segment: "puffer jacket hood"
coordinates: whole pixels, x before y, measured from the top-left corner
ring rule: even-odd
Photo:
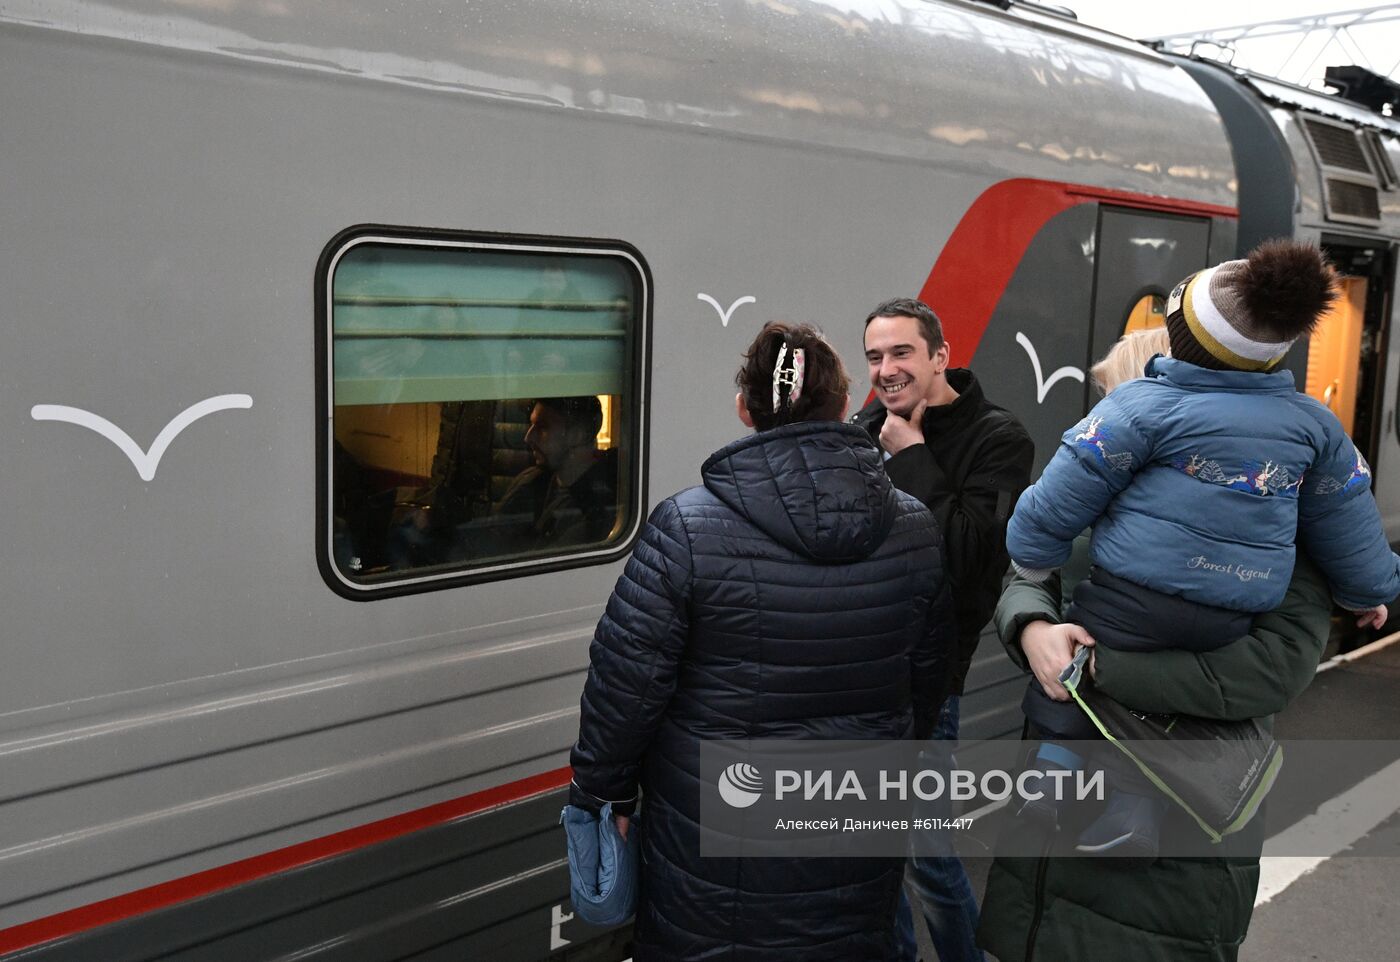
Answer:
[[[778,543],[805,556],[824,563],[845,563],[866,558],[884,542],[894,523],[897,512],[895,491],[885,472],[879,469],[882,455],[862,428],[843,423],[823,421],[791,424],[741,438],[713,454],[702,466],[703,483],[711,493]]]

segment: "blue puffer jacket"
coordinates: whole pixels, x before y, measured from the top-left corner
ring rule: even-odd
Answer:
[[[1146,377],[1121,384],[1063,436],[1061,446],[1038,482],[1022,494],[1008,528],[1007,549],[1018,567],[1031,573],[1063,565],[1076,534],[1093,525],[1092,561],[1120,577],[1155,590],[1235,610],[1253,612],[1270,611],[1280,603],[1293,571],[1295,540],[1300,540],[1328,577],[1336,603],[1355,611],[1390,601],[1400,594],[1400,560],[1389,548],[1370,487],[1370,470],[1332,413],[1314,399],[1296,392],[1291,371],[1264,374],[1210,370],[1159,356],[1147,364]]]
[[[572,754],[575,805],[630,800],[641,786],[641,881],[634,947],[637,960],[783,960],[881,960],[892,956],[893,909],[903,863],[897,859],[700,858],[698,750],[702,739],[891,739],[930,729],[945,688],[955,629],[936,523],[920,502],[893,489],[883,470],[879,452],[862,429],[835,422],[807,422],[750,435],[709,457],[702,470],[704,483],[658,504],[598,624],[582,703],[579,740]]]

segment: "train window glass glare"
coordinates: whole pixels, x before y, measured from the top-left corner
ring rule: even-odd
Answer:
[[[1140,298],[1129,311],[1124,328],[1124,335],[1135,331],[1165,326],[1165,298],[1159,294],[1151,293]]]
[[[375,239],[350,245],[335,261],[328,284],[331,379],[330,555],[339,573],[357,587],[439,580],[474,571],[487,576],[558,558],[604,554],[624,541],[639,508],[636,479],[641,427],[635,364],[642,327],[643,279],[635,261],[619,252],[558,250],[444,243],[432,246]]]

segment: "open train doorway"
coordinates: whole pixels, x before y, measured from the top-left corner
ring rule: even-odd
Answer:
[[[1370,242],[1323,236],[1321,247],[1339,274],[1339,296],[1309,339],[1304,391],[1326,405],[1336,415],[1362,455],[1374,466],[1381,423],[1388,315],[1392,275],[1387,247]]]
[[[1395,448],[1392,440],[1381,433],[1388,429],[1384,415],[1388,333],[1394,278],[1393,256],[1387,244],[1324,234],[1319,245],[1338,271],[1338,298],[1309,338],[1303,391],[1329,407],[1373,469],[1372,485],[1384,516],[1384,492],[1400,482],[1400,472],[1387,470],[1394,461],[1381,447]],[[1329,652],[1351,650],[1370,641],[1375,635],[1355,628],[1352,618],[1338,609],[1334,611]],[[1387,524],[1392,542],[1396,537]]]

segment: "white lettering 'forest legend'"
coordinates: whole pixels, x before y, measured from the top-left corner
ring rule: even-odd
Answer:
[[[1241,565],[1221,563],[1211,561],[1201,554],[1188,560],[1186,566],[1191,569],[1200,569],[1225,575],[1232,575],[1245,582],[1257,580],[1270,580],[1273,568],[1263,569],[1256,569]]]

